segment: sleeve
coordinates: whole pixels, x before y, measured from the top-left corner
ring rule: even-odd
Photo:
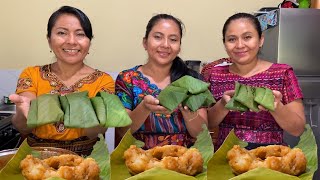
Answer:
[[[217,60],[216,60],[204,66],[202,70],[201,69],[201,74],[203,77],[205,82],[209,82],[210,75],[212,71],[213,68],[217,65],[225,62],[229,63],[233,62],[228,58],[222,58]]]
[[[105,73],[103,74],[105,74],[102,80],[100,88],[102,92],[103,91],[108,92],[108,93],[113,94],[115,93],[115,83],[113,79],[109,74]]]
[[[203,79],[205,82],[209,82],[210,75],[210,71],[212,67],[213,67],[211,63],[206,65],[205,65],[201,71],[201,76],[202,74]]]
[[[303,98],[303,94],[298,82],[298,80],[291,66],[285,73],[284,80],[284,87],[283,100],[284,104],[286,104],[298,99],[302,99]]]
[[[130,109],[128,110],[133,110],[133,94],[131,90],[130,86],[132,86],[131,81],[131,76],[129,72],[125,72],[123,71],[118,74],[116,81],[115,89],[115,93],[119,98],[123,104],[125,108]]]
[[[23,70],[20,75],[17,82],[16,93],[18,94],[24,92],[32,92],[35,94],[37,94],[37,72],[39,72],[36,67],[28,67]]]

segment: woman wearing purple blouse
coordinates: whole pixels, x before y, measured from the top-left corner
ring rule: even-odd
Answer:
[[[228,18],[223,27],[223,42],[229,58],[220,60],[216,62],[229,62],[218,65],[214,62],[205,66],[202,70],[202,74],[205,80],[210,83],[210,90],[217,101],[215,105],[208,110],[208,119],[209,129],[219,127],[219,132],[215,147],[215,151],[219,148],[228,134],[233,128],[237,137],[249,143],[248,149],[262,145],[273,144],[285,144],[283,141],[283,132],[285,131],[294,136],[299,136],[303,133],[305,124],[305,118],[302,100],[303,95],[293,70],[289,65],[272,63],[258,58],[258,53],[263,44],[264,40],[259,22],[253,15],[245,13],[238,13]],[[275,98],[274,105],[275,111],[267,111],[264,107],[259,106],[260,112],[249,111],[245,112],[230,111],[224,107],[234,94],[235,84],[236,81],[242,84],[255,87],[265,87],[273,90],[273,94]]]

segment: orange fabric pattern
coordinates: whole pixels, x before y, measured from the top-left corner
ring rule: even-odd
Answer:
[[[99,91],[103,91],[111,93],[114,93],[115,89],[114,81],[110,75],[101,71],[97,70],[84,78],[78,81],[73,85],[69,87],[65,86],[54,73],[52,73],[50,68],[51,64],[47,64],[49,65],[29,67],[23,70],[18,80],[16,92],[18,94],[24,92],[32,92],[38,96],[45,94],[56,94],[63,95],[75,92],[87,91],[90,98],[95,96]],[[40,138],[46,139],[63,140],[72,140],[83,136],[84,129],[76,128],[65,128],[63,123],[57,123],[53,124],[49,124],[37,127],[33,130],[33,134]]]

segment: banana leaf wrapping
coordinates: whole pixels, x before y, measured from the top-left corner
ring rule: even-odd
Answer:
[[[159,168],[153,168],[136,175],[132,176],[129,172],[125,164],[125,160],[123,159],[123,155],[126,150],[132,145],[136,145],[138,147],[143,147],[144,143],[134,138],[129,129],[119,144],[116,148],[111,154],[111,180],[126,179],[130,180],[139,179],[149,180],[164,179],[171,179],[180,180],[191,179],[206,180],[206,170],[208,161],[212,157],[213,153],[213,147],[211,137],[205,125],[203,125],[203,131],[198,135],[195,144],[191,147],[197,148],[200,152],[204,160],[204,172],[199,174],[195,176],[190,176],[165,169]]]
[[[90,99],[90,100],[95,111],[97,117],[101,126],[105,126],[107,118],[107,111],[103,100],[102,97],[98,96],[91,98]]]
[[[64,100],[60,102],[63,103],[69,103],[67,104],[63,104],[62,107],[67,109],[64,109],[65,114],[64,115],[64,119],[67,119],[64,122],[65,127],[74,128],[87,128],[94,127],[99,125],[99,122],[95,113],[95,111],[88,96],[88,91],[84,91],[82,92],[67,94],[65,96],[66,101]]]
[[[62,121],[64,113],[61,109],[59,98],[57,94],[44,94],[35,99],[31,101],[31,104],[27,118],[27,126],[31,128],[42,125]]]
[[[237,96],[234,97],[236,101],[237,101],[244,105],[255,112],[258,112],[259,110],[258,105],[254,100],[255,92],[254,88],[250,87],[251,86],[240,85],[239,92],[238,91]]]
[[[0,179],[20,180],[24,180],[25,179],[21,173],[20,164],[21,160],[22,160],[29,154],[31,154],[36,157],[40,158],[40,153],[36,150],[32,149],[28,144],[26,139],[20,146],[17,152],[0,172]],[[99,136],[100,140],[94,145],[93,150],[90,156],[89,157],[93,158],[98,163],[100,170],[100,179],[104,180],[108,180],[110,177],[110,162],[108,148],[104,138],[102,134],[99,134]],[[47,179],[54,180],[62,180],[62,178],[54,177]]]
[[[191,111],[195,111],[200,108],[205,101],[206,99],[206,97],[201,94],[196,94],[198,95],[193,95],[188,97],[182,104],[188,107]]]
[[[104,92],[99,92],[96,97],[88,98],[88,91],[83,91],[69,94],[62,96],[54,94],[47,94],[40,96],[36,99],[32,101],[28,116],[27,123],[28,127],[34,127],[42,125],[56,122],[63,121],[65,126],[71,128],[89,128],[94,127],[99,125],[105,127],[121,127],[130,125],[132,121],[118,97],[115,95]]]
[[[241,85],[239,84],[241,83],[236,82],[235,85],[235,91],[234,95],[231,99],[225,106],[226,108],[231,110],[244,112],[249,110],[248,107],[247,107],[234,99],[236,98],[234,97],[238,96],[239,90]]]
[[[180,103],[188,97],[187,93],[188,91],[187,89],[170,85],[163,89],[158,96],[159,101],[162,106],[166,107],[169,111],[173,111]]]
[[[216,102],[215,101],[210,91],[208,90],[209,84],[202,81],[191,76],[186,75],[173,82],[160,92],[160,93],[157,98],[159,99],[161,105],[165,107],[170,111],[172,111],[176,108],[177,108],[180,103],[184,106],[188,106],[189,107],[191,111],[195,111],[202,107],[206,107],[211,105]]]
[[[271,89],[263,87],[253,87],[241,84],[237,82],[235,82],[235,91],[234,95],[231,99],[226,105],[225,107],[228,109],[242,112],[247,111],[250,109],[255,112],[259,111],[258,105],[262,105],[264,107],[269,110],[274,111],[274,96]]]
[[[202,81],[191,76],[187,75],[186,75],[171,83],[172,86],[181,87],[187,89],[189,93],[194,94],[198,94],[207,90],[209,86],[209,84]]]
[[[274,111],[274,96],[271,89],[267,88],[259,88],[259,87],[255,89],[255,96],[254,101],[261,105],[267,109],[273,111]]]
[[[300,141],[295,147],[301,149],[304,153],[307,159],[307,168],[306,172],[297,177],[269,169],[265,168],[257,168],[249,171],[238,176],[234,175],[230,167],[226,158],[227,152],[235,145],[239,145],[242,147],[246,147],[247,143],[238,139],[233,130],[229,134],[222,145],[214,154],[208,163],[207,180],[219,180],[224,179],[241,180],[254,180],[258,179],[267,180],[275,180],[273,179],[282,180],[292,180],[296,179],[307,180],[311,180],[315,171],[316,171],[318,167],[317,150],[317,146],[316,142],[315,137],[310,126],[307,123],[304,133],[300,137]]]
[[[106,119],[105,124],[101,124],[102,126],[107,127],[122,127],[130,125],[132,122],[132,121],[122,103],[118,97],[118,96],[104,92],[100,92],[99,95],[101,96],[103,103],[101,106],[102,106],[103,104],[106,109]]]

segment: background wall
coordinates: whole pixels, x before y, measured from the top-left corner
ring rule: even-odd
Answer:
[[[0,8],[0,20],[1,24],[0,37],[0,69],[21,69],[27,66],[46,64],[54,61],[54,57],[48,46],[46,38],[46,27],[49,16],[62,5],[72,5],[84,11],[90,19],[93,26],[94,37],[90,51],[86,61],[90,65],[101,70],[116,72],[133,66],[139,64],[143,64],[146,60],[146,55],[142,46],[142,41],[145,31],[145,27],[149,19],[157,13],[169,13],[181,19],[184,23],[186,27],[186,31],[182,41],[182,50],[180,55],[184,60],[193,59],[200,60],[206,62],[226,56],[222,42],[221,32],[224,21],[231,15],[237,12],[247,12],[251,13],[263,7],[276,7],[283,0],[243,0],[239,1],[231,0],[160,0],[156,1],[148,0],[52,0],[30,0],[26,1],[18,0],[2,0]]]

